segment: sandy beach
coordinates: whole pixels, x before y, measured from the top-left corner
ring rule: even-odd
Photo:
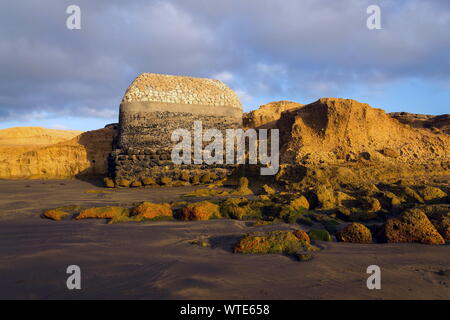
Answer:
[[[257,255],[233,254],[231,248],[238,238],[249,231],[299,228],[288,224],[259,227],[253,227],[251,222],[230,220],[190,221],[158,221],[109,225],[103,220],[63,221],[57,222],[40,218],[43,209],[72,204],[84,205],[126,205],[145,200],[160,202],[177,200],[192,187],[131,189],[115,189],[108,193],[86,193],[87,190],[105,190],[89,182],[74,180],[51,180],[15,181],[1,180],[0,185],[0,299],[269,299],[450,299],[450,249],[448,245],[434,246],[415,244],[360,244],[319,242],[322,251],[315,253],[313,261],[300,262],[279,254]],[[66,268],[70,265],[79,265],[82,273],[82,289],[69,291],[66,286]],[[368,290],[366,286],[366,267],[374,264],[381,267],[382,290]],[[202,247],[189,242],[209,238],[212,247]]]

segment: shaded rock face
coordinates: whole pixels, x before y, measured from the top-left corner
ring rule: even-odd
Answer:
[[[112,155],[114,163],[113,174],[116,178],[139,179],[150,176],[156,178],[163,176],[162,167],[168,167],[169,174],[175,169],[194,169],[190,167],[174,166],[171,160],[171,151],[175,144],[171,139],[173,131],[177,129],[186,129],[193,134],[194,121],[202,121],[203,130],[213,128],[221,130],[224,134],[226,129],[242,128],[242,107],[235,93],[220,81],[216,80],[154,74],[143,74],[136,78],[127,90],[120,106],[119,121],[119,135],[117,149]]]
[[[397,120],[414,128],[425,128],[437,133],[441,132],[443,133],[450,134],[450,114],[446,114],[435,116],[430,115],[416,114],[404,112],[395,112],[387,114],[391,117]]]
[[[243,114],[243,124],[244,128],[264,128],[269,129],[277,127],[277,121],[280,119],[281,113],[285,111],[299,108],[303,106],[302,104],[290,101],[276,101],[278,102],[273,102],[260,106],[259,109]]]

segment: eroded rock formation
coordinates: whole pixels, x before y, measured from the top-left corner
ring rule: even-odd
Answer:
[[[404,112],[395,112],[393,113],[389,113],[388,115],[397,120],[412,127],[417,128],[423,128],[428,129],[436,133],[442,132],[450,135],[450,114],[446,114],[435,116],[430,115],[416,114]]]
[[[244,114],[243,117],[243,124],[244,128],[267,128],[265,129],[275,128],[277,122],[280,118],[281,114],[285,111],[299,108],[303,106],[302,104],[290,101],[278,101],[276,102],[272,102],[261,106],[257,109]]]
[[[116,131],[115,126],[108,126],[107,128],[85,132],[71,139],[57,143],[46,145],[8,146],[0,146],[0,179],[68,179],[76,177],[91,176],[95,175],[102,176],[107,174],[108,170],[108,157],[112,150],[113,141]],[[47,137],[45,141],[53,141],[53,138],[49,139]]]
[[[396,179],[403,177],[443,175],[450,173],[450,161],[448,157],[450,153],[450,136],[443,133],[435,133],[425,129],[412,128],[388,116],[383,110],[373,108],[366,104],[348,99],[324,98],[305,106],[283,112],[275,127],[280,128],[281,162],[284,166],[279,178],[284,173],[294,175],[298,179],[310,176],[312,185],[323,177],[335,179],[341,176],[342,180],[349,182],[354,181]],[[296,166],[295,170],[286,168],[290,166]],[[287,172],[293,170],[298,173]]]

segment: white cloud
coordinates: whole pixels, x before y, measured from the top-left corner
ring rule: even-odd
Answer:
[[[233,74],[227,71],[222,71],[224,72],[221,72],[212,76],[213,79],[216,79],[226,83],[228,83],[234,79],[234,78]]]
[[[247,105],[252,103],[254,99],[248,92],[241,90],[237,90],[235,91],[241,102],[242,103],[240,104]]]

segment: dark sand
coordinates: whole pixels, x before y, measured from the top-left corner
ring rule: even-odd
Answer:
[[[448,272],[443,275],[438,271],[450,269],[450,247],[413,244],[382,244],[364,245],[340,243],[321,243],[322,251],[315,253],[315,258],[308,262],[299,262],[283,255],[240,255],[231,253],[231,246],[241,234],[254,230],[283,229],[295,228],[286,224],[266,227],[251,227],[251,223],[231,220],[218,220],[199,222],[154,222],[108,225],[99,220],[69,221],[56,222],[39,218],[43,209],[72,204],[85,205],[116,205],[148,200],[163,202],[175,200],[190,188],[119,189],[107,194],[86,194],[85,190],[100,189],[87,182],[79,181],[0,181],[0,299],[78,299],[268,299],[450,299],[450,279]],[[69,291],[66,287],[66,267],[73,264],[80,265],[82,272],[82,290]],[[366,267],[373,264],[380,266],[382,273],[382,290],[368,290],[366,286]],[[212,247],[201,247],[188,242],[203,237],[211,237]]]

